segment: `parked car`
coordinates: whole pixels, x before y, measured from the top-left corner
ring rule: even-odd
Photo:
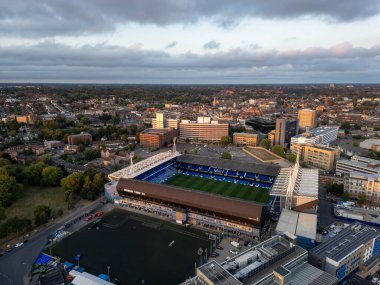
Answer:
[[[86,221],[91,221],[93,218],[93,216],[88,216],[86,219]]]
[[[16,248],[17,248],[23,245],[25,243],[22,242],[20,242],[16,244],[15,247]]]
[[[231,248],[230,253],[237,255],[239,252],[236,250],[232,249]]]
[[[223,250],[223,247],[219,245],[215,247],[217,248],[215,249]]]

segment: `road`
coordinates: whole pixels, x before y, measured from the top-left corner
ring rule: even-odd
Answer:
[[[319,215],[318,224],[318,228],[324,228],[330,225],[336,221],[336,218],[334,217],[333,210],[333,205],[330,201],[326,199],[326,194],[325,187],[324,185],[320,185],[319,190],[319,200],[318,207],[319,207],[318,211]]]
[[[99,199],[83,207],[76,210],[67,216],[61,218],[54,224],[47,227],[30,237],[29,241],[20,247],[8,253],[4,254],[4,256],[0,258],[0,285],[22,285],[29,284],[27,275],[30,271],[33,263],[45,245],[50,234],[51,234],[63,225],[93,208],[100,203],[100,199]]]

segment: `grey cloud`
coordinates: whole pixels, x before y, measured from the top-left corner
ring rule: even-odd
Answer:
[[[18,0],[1,0],[0,5],[0,34],[6,35],[30,37],[45,37],[61,35],[98,34],[113,31],[118,24],[134,23],[145,24],[153,24],[161,26],[176,24],[191,24],[203,19],[210,19],[223,27],[234,27],[241,19],[258,17],[263,18],[278,18],[283,19],[307,16],[317,17],[329,21],[341,21],[345,22],[363,19],[379,14],[380,0],[346,0],[342,1],[320,0],[316,1],[294,0],[237,0],[233,1],[227,0],[179,0],[175,1],[169,0],[106,0],[53,0],[36,0],[32,1]]]
[[[176,43],[178,42],[174,41],[170,43],[164,48],[169,49],[174,47],[178,44]]]
[[[219,49],[220,45],[220,43],[215,41],[216,40],[212,40],[208,42],[203,45],[203,49],[210,50],[215,49]]]
[[[278,51],[274,49],[270,50],[235,49],[227,51],[219,51],[202,55],[188,52],[183,54],[173,55],[163,51],[148,50],[141,48],[113,46],[103,44],[74,47],[52,42],[42,42],[37,45],[0,47],[0,77],[2,82],[15,81],[40,82],[108,82],[135,83],[242,83],[321,82],[379,82],[380,74],[380,44],[369,48],[354,47],[347,43],[343,43],[327,48],[320,48],[314,47],[303,50]]]

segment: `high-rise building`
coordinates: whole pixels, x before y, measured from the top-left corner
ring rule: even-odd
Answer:
[[[298,112],[298,119],[299,129],[303,131],[307,130],[308,128],[311,129],[315,128],[316,126],[316,111],[309,109],[303,109]]]
[[[152,121],[152,127],[153,129],[172,128],[176,130],[178,130],[179,126],[179,119],[167,118],[165,113],[163,112],[157,112],[156,114],[156,118],[153,118]]]
[[[152,128],[155,129],[160,129],[165,128],[166,121],[165,114],[164,112],[157,112],[156,114],[156,118],[153,118],[152,121]]]
[[[256,131],[258,131],[262,133],[267,133],[271,131],[271,130],[275,130],[276,126],[276,122],[270,119],[263,117],[253,117],[253,118],[246,120],[246,125],[250,126]]]
[[[219,142],[222,137],[228,136],[228,132],[229,126],[227,123],[218,123],[217,121],[213,121],[208,117],[198,117],[197,122],[193,121],[186,120],[182,120],[179,125],[179,134],[180,132],[179,138],[182,140],[194,140],[212,142]]]
[[[290,143],[291,137],[297,135],[298,131],[298,125],[297,120],[277,119],[276,121],[276,125],[274,141],[274,145],[280,145],[284,147],[285,147]]]

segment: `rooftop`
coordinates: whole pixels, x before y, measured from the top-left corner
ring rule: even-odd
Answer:
[[[300,236],[315,240],[316,239],[317,223],[317,215],[314,214],[302,213],[285,209],[283,209],[279,220],[276,228],[276,232],[279,233],[289,232],[297,236]]]
[[[333,260],[338,262],[357,248],[361,246],[365,243],[372,239],[377,237],[379,234],[376,229],[368,226],[363,225],[359,223],[354,223],[342,230],[339,234],[316,247],[309,251],[310,252],[324,258],[328,257]]]
[[[292,137],[292,138],[309,137],[314,137],[322,135],[325,135],[334,130],[338,130],[340,128],[337,126],[321,126],[323,127],[318,127],[313,129],[308,132],[305,132],[298,135]]]
[[[280,168],[279,166],[266,164],[242,162],[234,160],[228,160],[195,155],[185,155],[178,156],[178,161],[182,162],[214,167],[234,170],[241,171],[250,172],[267,175],[273,176],[277,176],[279,172]]]
[[[238,280],[231,274],[216,262],[212,261],[198,268],[197,271],[198,271],[208,279],[212,281],[214,285],[241,285],[242,283]]]
[[[168,128],[150,128],[145,130],[141,133],[146,134],[164,134],[171,130]]]
[[[313,266],[309,264],[305,260],[305,262],[300,263],[295,266],[291,268],[289,267],[284,269],[291,273],[291,285],[302,285],[306,284],[319,285],[330,285],[334,284],[338,281],[336,277]],[[271,283],[267,283],[267,285],[278,285],[273,280]]]

